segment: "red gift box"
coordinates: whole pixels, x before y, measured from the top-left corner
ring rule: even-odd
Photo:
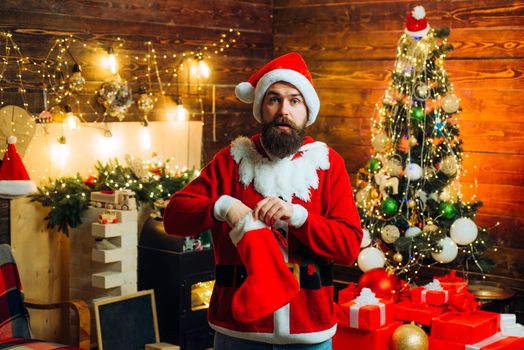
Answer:
[[[341,305],[343,315],[339,322],[341,324],[347,327],[355,328],[365,330],[373,330],[393,322],[394,318],[394,303],[390,301],[380,299],[380,303],[376,304],[363,305],[354,300]]]
[[[439,339],[429,335],[429,350],[520,350],[524,349],[524,338],[520,337],[504,336],[497,332],[496,334],[483,340],[475,344],[465,345],[459,342]]]
[[[347,287],[339,291],[338,296],[338,304],[343,304],[348,302],[356,298],[360,293],[360,288],[359,288],[352,282],[350,282]]]
[[[410,301],[405,301],[394,304],[394,317],[396,320],[412,322],[413,321],[419,324],[430,326],[433,318],[438,316],[445,312],[446,308],[444,307],[433,306],[424,304],[416,304]]]
[[[500,314],[486,311],[477,311],[473,313],[460,313],[448,312],[436,317],[432,321],[431,336],[444,340],[456,341],[458,340],[463,344],[474,344],[498,332],[500,321]]]
[[[433,277],[438,280],[443,288],[449,291],[452,291],[456,293],[461,293],[467,291],[467,281],[463,278],[456,276],[456,271],[452,270],[448,275]]]
[[[380,328],[373,330],[364,330],[351,328],[339,325],[336,333],[332,339],[332,346],[333,350],[361,349],[372,350],[378,350],[389,349],[391,336],[398,327],[402,325],[402,322],[398,321],[394,321],[392,323]]]
[[[451,299],[451,292],[447,290],[429,290],[424,287],[418,287],[411,290],[411,297],[413,302],[418,303],[426,304],[436,306],[447,304]]]

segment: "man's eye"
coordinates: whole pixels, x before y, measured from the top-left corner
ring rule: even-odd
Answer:
[[[291,100],[292,105],[293,104],[297,104],[301,103],[301,100],[297,98],[295,98]]]
[[[276,97],[271,97],[269,101],[273,103],[279,102],[279,99]]]

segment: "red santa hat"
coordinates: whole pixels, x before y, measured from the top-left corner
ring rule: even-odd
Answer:
[[[31,181],[20,156],[15,146],[16,140],[16,136],[10,136],[8,139],[8,147],[3,159],[3,162],[0,169],[0,197],[6,197],[10,198],[18,196],[22,196],[33,193],[37,190],[35,183]]]
[[[268,88],[273,84],[277,82],[286,82],[292,84],[302,95],[308,109],[308,120],[306,125],[311,125],[316,120],[320,106],[320,102],[318,96],[314,87],[312,77],[307,67],[305,62],[300,54],[293,52],[277,58],[269,62],[258,71],[251,76],[247,82],[242,82],[236,86],[235,93],[238,99],[245,103],[253,103],[253,114],[256,120],[261,124],[261,108],[262,102]]]
[[[427,34],[430,28],[426,18],[425,8],[421,6],[416,6],[408,15],[405,28],[405,33],[413,37],[421,37]]]

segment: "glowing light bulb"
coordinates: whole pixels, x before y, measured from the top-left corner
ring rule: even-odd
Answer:
[[[80,121],[78,117],[72,113],[71,106],[67,105],[63,107],[66,114],[65,116],[64,123],[67,124],[68,128],[71,130],[78,128],[78,125]]]
[[[179,121],[186,121],[188,118],[188,113],[187,109],[183,106],[182,101],[180,97],[178,97],[177,100],[177,105],[175,109],[175,111],[176,119]]]
[[[117,61],[115,56],[114,51],[112,47],[109,47],[107,50],[108,55],[107,58],[107,66],[110,70],[112,74],[116,74],[117,72],[118,66]]]
[[[179,104],[181,105],[177,105],[175,110],[176,118],[179,121],[186,121],[188,112],[183,105]]]
[[[210,69],[209,67],[203,59],[199,61],[199,69],[201,73],[206,79],[209,78],[210,74]]]

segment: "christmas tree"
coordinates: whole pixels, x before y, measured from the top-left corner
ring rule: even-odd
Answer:
[[[409,281],[421,267],[442,263],[449,263],[483,271],[490,266],[490,262],[483,254],[488,245],[488,231],[477,226],[474,219],[481,202],[477,201],[465,202],[462,197],[459,183],[463,153],[457,120],[460,110],[460,100],[455,94],[444,66],[446,54],[454,48],[448,43],[449,29],[433,29],[427,23],[424,8],[418,5],[408,16],[405,31],[398,43],[396,60],[389,86],[372,119],[372,157],[357,175],[356,201],[361,215],[364,238],[358,260],[359,268],[364,271],[385,265],[397,274],[405,274]]]

